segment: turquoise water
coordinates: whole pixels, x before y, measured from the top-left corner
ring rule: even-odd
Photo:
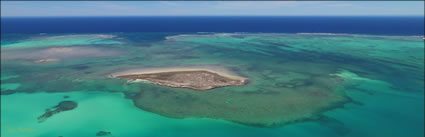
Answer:
[[[32,136],[36,137],[57,136],[95,136],[98,131],[110,131],[112,136],[121,137],[144,136],[289,136],[372,136],[424,136],[424,42],[421,37],[401,36],[298,34],[263,33],[200,33],[182,34],[160,33],[109,33],[107,34],[68,34],[26,35],[21,38],[2,39],[1,52],[1,136],[11,137]],[[312,114],[321,118],[291,123],[275,127],[259,127],[240,124],[218,118],[196,117],[174,118],[136,107],[134,95],[159,93],[160,97],[176,92],[192,95],[199,99],[212,96],[231,95],[223,101],[236,103],[243,98],[239,93],[245,93],[255,104],[267,104],[267,100],[284,102],[292,96],[278,96],[288,91],[280,85],[293,79],[320,79],[312,82],[328,83],[327,78],[334,76],[344,79],[343,90],[339,94],[347,97],[351,100],[338,107],[327,108],[319,113]],[[148,83],[125,84],[126,81],[107,77],[112,73],[128,69],[166,67],[183,67],[186,66],[211,66],[225,68],[239,75],[249,78],[252,82],[246,86],[218,88],[204,93],[200,93],[186,89],[177,89],[159,86]],[[50,108],[65,100],[78,102],[78,107],[73,110],[58,113],[39,124],[37,118]],[[36,63],[41,59],[58,59],[52,62]],[[282,92],[273,98],[265,95],[276,92]],[[147,98],[148,102],[158,105],[155,98]],[[279,107],[263,106],[268,108],[279,109]],[[307,102],[319,104],[324,102]]]

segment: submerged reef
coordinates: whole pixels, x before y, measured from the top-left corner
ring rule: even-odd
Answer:
[[[67,111],[75,109],[78,105],[76,102],[72,101],[63,101],[61,102],[57,105],[49,109],[47,109],[45,113],[39,117],[38,116],[38,121],[39,123],[44,122],[48,118],[58,113],[65,111]],[[52,109],[54,110],[51,110]]]
[[[212,72],[204,70],[194,70],[190,71],[186,70],[180,71],[170,71],[160,72],[154,73],[121,75],[117,76],[119,78],[133,80],[144,80],[160,85],[178,88],[189,88],[197,90],[206,90],[215,88],[219,87],[244,85],[247,81],[247,79],[239,78],[235,78],[223,76],[217,73]]]
[[[100,131],[96,133],[96,136],[107,136],[111,135],[111,132],[104,131]]]
[[[269,87],[264,87],[258,90],[249,90],[251,86],[255,86],[255,78],[250,85],[240,86],[232,86],[224,88],[213,88],[228,85],[243,85],[247,83],[247,78],[232,79],[222,76],[217,73],[209,72],[204,70],[190,71],[182,71],[177,69],[178,71],[163,71],[152,73],[129,73],[113,76],[117,78],[133,80],[145,80],[160,85],[175,87],[185,87],[183,88],[167,88],[155,86],[151,84],[143,84],[143,89],[137,93],[126,93],[138,108],[165,116],[175,118],[186,118],[191,117],[221,119],[251,126],[266,127],[276,127],[295,122],[320,119],[321,112],[339,107],[351,101],[345,94],[343,90],[344,80],[340,77],[333,75],[314,75],[287,73],[287,75],[282,75],[285,79],[274,85]],[[205,90],[209,89],[208,92],[198,92],[186,89]]]
[[[1,91],[1,95],[10,95],[16,93],[16,91],[14,90],[3,90],[5,91]]]
[[[106,48],[89,46],[69,46],[67,47],[54,47],[32,48],[28,48],[20,49],[8,48],[2,49],[2,61],[19,60],[30,61],[34,63],[40,63],[59,62],[63,62],[67,60],[73,59],[90,58],[95,58],[115,56],[119,55],[121,53],[117,50],[110,50]]]

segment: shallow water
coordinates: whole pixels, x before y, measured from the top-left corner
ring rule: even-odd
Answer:
[[[13,93],[1,95],[1,136],[15,137],[26,136],[95,136],[98,131],[107,131],[118,137],[146,136],[329,136],[424,136],[424,40],[419,37],[397,36],[292,34],[268,33],[196,33],[184,34],[156,33],[155,36],[162,36],[161,40],[142,37],[151,33],[109,33],[107,34],[70,34],[26,35],[21,38],[2,39],[1,52],[1,90]],[[189,94],[196,99],[223,101],[226,106],[244,98],[240,94],[250,96],[255,104],[270,104],[267,99],[257,99],[276,92],[285,95],[290,92],[285,84],[294,79],[312,80],[314,84],[325,85],[330,83],[329,77],[337,77],[343,79],[344,83],[337,86],[343,91],[337,91],[338,95],[346,97],[350,100],[311,114],[317,118],[289,123],[273,127],[262,127],[240,124],[216,118],[190,116],[183,119],[149,110],[139,109],[132,101],[142,93],[169,97],[173,93]],[[188,66],[212,66],[225,68],[236,74],[250,79],[251,83],[242,87],[225,87],[207,91],[208,96],[193,90],[169,88],[146,83],[126,84],[126,80],[110,79],[108,75],[125,70],[144,68],[169,67],[185,67]],[[71,100],[78,103],[78,108],[56,114],[39,124],[36,118],[44,113],[45,109],[53,107],[63,100]],[[82,49],[72,50],[65,53],[47,54],[33,54],[50,52],[52,48],[65,48]],[[33,61],[47,58],[57,58],[59,61],[39,63]],[[155,98],[143,98],[142,103],[155,105]],[[230,97],[217,99],[213,96]],[[263,106],[267,108],[279,109],[271,106]]]

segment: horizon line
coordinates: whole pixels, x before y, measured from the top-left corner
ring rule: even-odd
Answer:
[[[0,16],[2,18],[22,18],[41,17],[425,17],[424,15],[112,15],[98,15],[78,16],[71,16],[65,15],[67,16]]]

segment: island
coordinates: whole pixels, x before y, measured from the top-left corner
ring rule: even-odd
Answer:
[[[218,72],[213,70],[204,69],[186,68],[182,68],[178,69],[162,69],[155,71],[149,71],[136,73],[124,74],[113,76],[121,79],[127,79],[131,81],[147,81],[159,85],[177,88],[188,88],[196,90],[207,90],[219,87],[234,86],[239,86],[244,85],[248,83],[248,79],[243,77],[235,76]]]

